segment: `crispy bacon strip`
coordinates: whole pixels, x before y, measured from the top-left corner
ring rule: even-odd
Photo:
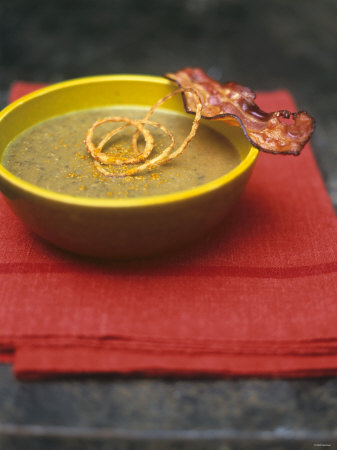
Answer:
[[[247,138],[253,146],[265,152],[277,154],[287,154],[298,155],[314,131],[314,119],[304,111],[292,113],[286,110],[267,113],[261,110],[254,101],[256,96],[254,92],[249,89],[234,82],[228,82],[222,85],[205,74],[200,68],[186,68],[175,73],[168,73],[164,75],[182,88],[192,88],[198,93],[202,103],[202,117],[206,119],[217,119],[222,120],[232,125],[241,126]],[[194,97],[187,93],[182,93],[186,112],[195,114],[196,108]],[[283,119],[293,119],[290,123]]]

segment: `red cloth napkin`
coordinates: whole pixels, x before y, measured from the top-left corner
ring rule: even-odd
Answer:
[[[250,376],[323,376],[337,373],[337,224],[336,217],[313,157],[311,148],[308,144],[299,157],[260,154],[247,188],[231,215],[215,230],[196,244],[173,254],[154,259],[121,263],[92,261],[71,255],[44,242],[28,231],[0,199],[0,360],[13,363],[16,375],[27,378],[86,373],[132,373],[173,375]],[[285,90],[258,94],[257,102],[265,110],[285,109],[296,110],[292,97]],[[11,90],[11,100],[39,86],[17,82]]]

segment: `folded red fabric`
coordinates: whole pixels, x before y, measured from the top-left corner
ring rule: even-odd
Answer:
[[[42,241],[27,230],[0,199],[0,352],[0,360],[14,363],[15,374],[25,378],[87,373],[141,373],[154,375],[279,376],[306,376],[337,374],[337,329],[336,325],[337,271],[337,219],[314,159],[311,147],[307,145],[299,157],[260,154],[247,188],[228,219],[213,232],[194,245],[169,255],[154,259],[122,263],[93,261],[71,255]],[[296,110],[292,97],[285,90],[258,94],[257,103],[265,110],[287,109]],[[14,99],[42,85],[17,83],[12,86],[10,100]]]

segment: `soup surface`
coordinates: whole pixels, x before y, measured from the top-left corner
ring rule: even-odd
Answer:
[[[46,120],[25,131],[9,144],[4,154],[2,163],[10,172],[22,179],[40,187],[60,193],[76,196],[100,198],[130,198],[172,193],[200,185],[222,176],[240,163],[240,156],[231,143],[221,134],[201,123],[196,135],[183,154],[166,164],[148,172],[123,178],[113,178],[102,175],[95,169],[93,160],[84,144],[84,137],[87,130],[97,119],[112,116],[126,116],[137,119],[143,118],[148,109],[140,107],[126,107],[122,106],[78,111]],[[172,132],[176,139],[176,148],[181,144],[191,129],[192,119],[170,111],[162,110],[154,112],[150,119],[161,123]],[[131,156],[132,152],[131,139],[136,129],[129,127],[106,144],[103,150],[108,154]],[[157,128],[149,127],[155,141],[155,147],[150,157],[155,156],[169,144],[169,139]],[[108,123],[96,128],[93,141],[97,144],[107,132],[121,124]],[[144,146],[144,139],[140,136],[138,141],[140,151]],[[127,170],[133,166],[126,166]]]

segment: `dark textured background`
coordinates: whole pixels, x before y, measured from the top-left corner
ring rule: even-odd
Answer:
[[[57,0],[0,0],[0,104],[5,105],[10,84],[15,80],[56,82],[65,79],[95,74],[128,73],[160,74],[187,66],[200,66],[221,83],[233,79],[255,90],[286,88],[292,92],[300,109],[305,109],[317,119],[317,128],[313,138],[314,152],[332,200],[337,207],[337,0],[331,0],[235,0]],[[13,380],[9,367],[0,364],[0,450],[44,450],[129,449],[258,450],[313,449],[315,444],[331,444],[331,448],[337,448],[337,382],[335,378],[304,380],[156,380],[136,378],[89,378],[30,383]]]

